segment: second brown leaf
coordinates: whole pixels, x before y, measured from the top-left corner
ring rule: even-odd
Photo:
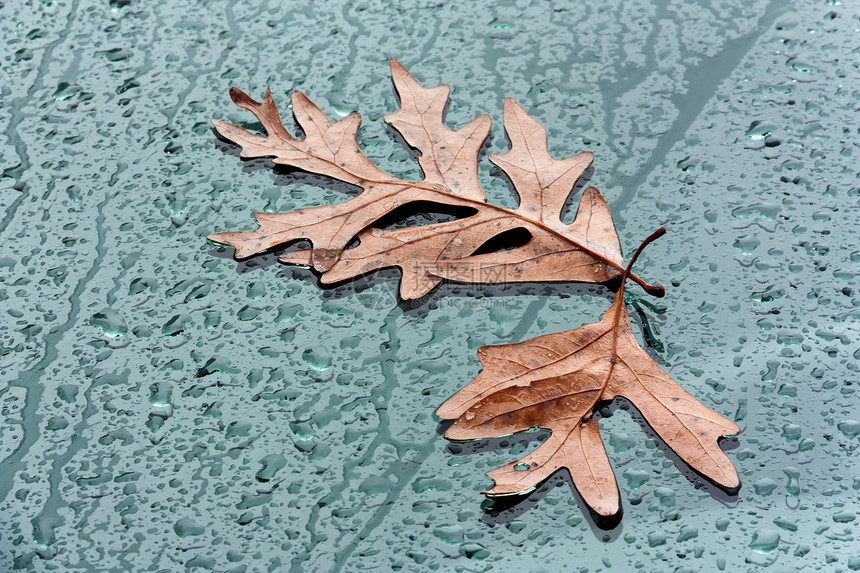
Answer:
[[[625,278],[644,246],[666,232],[662,228],[645,241],[632,257],[612,304],[598,323],[513,344],[480,347],[478,354],[484,369],[475,379],[449,399],[436,412],[441,419],[455,420],[444,435],[451,440],[472,440],[504,436],[540,427],[551,431],[550,437],[528,456],[486,474],[495,481],[495,487],[485,493],[491,497],[529,493],[558,470],[566,469],[586,504],[603,517],[615,515],[621,509],[616,481],[593,415],[598,405],[619,396],[628,399],[669,447],[695,471],[730,491],[740,485],[734,466],[719,445],[720,438],[740,432],[737,425],[701,404],[666,374],[636,342],[623,298]]]

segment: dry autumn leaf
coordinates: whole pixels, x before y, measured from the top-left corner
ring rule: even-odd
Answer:
[[[631,401],[667,445],[698,473],[728,489],[738,488],[739,480],[735,468],[718,444],[719,438],[740,432],[735,424],[701,404],[668,376],[636,342],[623,298],[624,283],[635,260],[648,243],[665,233],[662,228],[643,242],[628,264],[613,303],[599,322],[564,332],[546,335],[515,344],[482,347],[478,352],[484,369],[474,380],[445,402],[436,412],[442,419],[455,420],[444,435],[451,440],[474,440],[508,435],[537,427],[551,430],[551,436],[534,451],[520,460],[487,473],[496,486],[485,494],[492,496],[515,495],[529,492],[561,468],[566,468],[585,502],[598,514],[608,516],[616,514],[620,508],[617,484],[600,436],[597,421],[591,418],[598,403],[622,396]]]
[[[490,158],[509,175],[521,199],[516,210],[488,204],[477,177],[477,154],[490,129],[491,119],[485,115],[454,131],[443,126],[443,114],[450,86],[424,87],[394,58],[389,64],[402,107],[385,118],[421,154],[419,162],[425,178],[419,182],[408,182],[383,172],[360,151],[355,140],[361,117],[355,112],[334,123],[300,91],[292,93],[292,111],[306,138],[299,140],[285,130],[270,91],[260,103],[234,87],[229,92],[235,104],[254,113],[267,132],[258,136],[234,124],[212,120],[218,133],[243,147],[241,157],[274,157],[272,162],[327,176],[362,188],[360,195],[338,204],[301,209],[286,213],[254,213],[260,227],[253,231],[225,232],[209,235],[210,240],[235,247],[235,258],[245,258],[285,243],[308,239],[313,247],[282,255],[282,262],[311,266],[322,273],[322,283],[340,282],[385,267],[400,267],[402,274],[400,293],[403,299],[421,298],[444,279],[475,283],[526,281],[604,282],[623,274],[621,251],[609,208],[597,189],[589,187],[583,193],[574,223],[564,224],[560,216],[569,193],[593,160],[593,154],[585,151],[559,161],[548,153],[545,128],[510,98],[504,103],[504,120],[512,150]],[[470,209],[474,214],[452,221],[395,229],[373,228],[375,222],[399,207],[419,201]],[[493,238],[520,228],[531,236],[526,243],[511,249],[479,254],[480,248]],[[650,293],[662,297],[663,287],[649,285],[634,274],[630,277]],[[357,246],[346,248],[357,238]]]
[[[739,486],[736,471],[717,443],[721,437],[739,432],[736,425],[703,406],[662,371],[635,341],[623,297],[624,284],[629,277],[652,294],[663,297],[663,287],[649,285],[629,271],[644,247],[664,232],[663,228],[642,243],[625,269],[609,207],[595,187],[584,190],[574,222],[566,225],[560,215],[571,190],[594,159],[590,152],[557,161],[549,155],[545,128],[510,98],[504,102],[504,122],[512,149],[489,158],[508,174],[521,200],[515,210],[488,204],[477,178],[477,152],[490,131],[490,117],[482,116],[456,131],[447,129],[442,121],[450,87],[424,88],[393,58],[390,67],[402,108],[385,118],[419,153],[424,180],[411,183],[384,173],[360,151],[355,138],[361,117],[355,113],[333,123],[303,93],[293,92],[292,111],[306,138],[299,140],[285,130],[270,92],[258,103],[236,88],[229,90],[234,103],[254,113],[267,132],[259,136],[235,125],[212,120],[219,133],[243,147],[241,157],[274,157],[273,162],[324,175],[361,187],[360,195],[342,203],[281,213],[255,213],[260,226],[256,231],[216,233],[210,240],[235,247],[237,258],[244,258],[282,244],[306,240],[313,246],[281,256],[283,262],[313,266],[326,284],[349,279],[380,268],[398,267],[402,270],[401,295],[404,299],[421,297],[446,278],[463,282],[552,281],[602,282],[622,276],[616,299],[599,323],[514,344],[483,348],[478,352],[485,370],[438,409],[438,416],[455,421],[445,434],[453,441],[503,436],[537,427],[551,430],[551,437],[527,457],[487,474],[496,482],[488,496],[526,494],[562,467],[568,469],[585,502],[601,515],[610,516],[620,511],[617,485],[592,414],[599,403],[622,395],[633,403],[662,438],[696,471],[728,489]],[[374,227],[381,218],[403,206],[429,204],[468,209],[470,214],[452,221],[394,229]],[[506,250],[482,252],[488,243],[513,230],[526,230],[529,240]]]

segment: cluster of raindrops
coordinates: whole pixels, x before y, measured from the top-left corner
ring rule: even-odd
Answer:
[[[566,7],[515,0],[479,10],[458,4],[337,3],[324,13],[308,5],[219,1],[200,6],[120,0],[0,2],[0,30],[8,48],[0,58],[0,126],[0,240],[0,569],[249,571],[312,570],[495,571],[737,571],[774,565],[782,570],[858,570],[859,351],[858,126],[857,16],[847,3],[580,3]],[[622,400],[602,407],[599,421],[625,504],[621,523],[596,523],[561,472],[520,503],[484,499],[487,471],[525,454],[548,436],[546,430],[468,444],[448,443],[433,411],[478,373],[477,349],[571,328],[599,319],[612,292],[598,285],[443,286],[425,299],[406,304],[396,298],[397,271],[386,270],[338,287],[321,286],[312,271],[282,267],[273,252],[237,264],[230,251],[205,243],[206,234],[250,226],[249,211],[282,211],[345,200],[355,189],[257,161],[239,162],[237,148],[216,139],[207,120],[216,117],[255,127],[226,97],[231,84],[258,95],[270,84],[286,113],[289,89],[302,88],[334,118],[362,111],[361,146],[384,170],[408,178],[419,177],[414,155],[385,128],[382,116],[396,107],[385,58],[396,54],[425,82],[448,81],[454,88],[447,123],[458,128],[480,113],[492,113],[495,130],[484,151],[502,152],[501,101],[512,95],[547,126],[554,156],[590,149],[597,155],[590,181],[609,199],[626,250],[663,224],[671,233],[642,256],[642,276],[668,286],[668,298],[656,300],[631,287],[628,299],[636,330],[650,353],[692,394],[742,427],[741,436],[725,443],[745,485],[736,496],[719,491],[690,472]],[[491,203],[513,205],[508,185],[481,153],[479,173]]]

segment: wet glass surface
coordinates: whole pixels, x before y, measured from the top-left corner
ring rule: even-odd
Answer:
[[[259,3],[72,0],[0,3],[3,50],[0,90],[0,246],[0,569],[92,571],[160,570],[651,571],[859,570],[857,513],[860,482],[858,231],[858,129],[860,37],[857,4],[849,2],[706,2],[478,3],[395,2]],[[397,272],[387,270],[339,287],[321,286],[312,271],[283,267],[271,253],[239,263],[204,239],[210,232],[253,228],[252,211],[280,211],[344,200],[354,188],[237,157],[237,148],[214,137],[209,118],[252,123],[226,96],[234,84],[259,98],[269,84],[284,110],[290,89],[302,89],[333,118],[362,112],[361,146],[375,163],[393,174],[415,179],[419,167],[381,117],[397,107],[386,61],[394,55],[426,85],[452,84],[447,123],[457,128],[484,112],[495,120],[486,153],[507,150],[501,123],[502,98],[512,96],[547,127],[554,157],[592,149],[596,157],[590,180],[609,200],[626,254],[660,224],[670,231],[641,257],[639,275],[668,287],[667,298],[655,300],[630,284],[631,315],[648,351],[687,391],[743,428],[727,445],[744,487],[733,497],[696,478],[621,402],[601,410],[601,430],[622,491],[623,521],[607,531],[595,526],[564,474],[558,474],[520,504],[488,506],[480,492],[491,486],[484,473],[534,448],[541,432],[463,446],[447,443],[432,412],[478,373],[477,347],[523,340],[598,320],[612,292],[595,285],[444,285],[416,304],[396,300]],[[507,183],[482,155],[478,174],[491,202],[513,206]]]

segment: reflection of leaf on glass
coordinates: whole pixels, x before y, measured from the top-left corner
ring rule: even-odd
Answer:
[[[513,147],[507,153],[491,155],[490,159],[506,172],[516,187],[521,203],[513,210],[488,204],[477,178],[477,156],[491,126],[490,116],[483,115],[458,130],[449,130],[441,120],[450,89],[447,84],[425,89],[398,61],[391,59],[392,76],[401,101],[401,109],[385,118],[421,155],[418,160],[425,178],[419,182],[408,182],[381,171],[359,149],[355,138],[361,117],[355,112],[334,123],[300,91],[292,92],[292,112],[305,134],[303,141],[293,137],[284,127],[270,91],[260,103],[234,87],[229,92],[235,104],[254,113],[265,129],[267,135],[257,135],[233,124],[212,120],[219,134],[242,146],[242,157],[274,157],[273,162],[331,177],[363,188],[361,194],[345,202],[282,213],[255,212],[260,227],[254,231],[224,232],[211,235],[210,240],[235,247],[237,258],[244,258],[282,244],[306,239],[313,247],[288,253],[281,258],[282,262],[312,266],[321,273],[323,283],[340,282],[384,267],[399,267],[402,272],[400,295],[407,300],[425,295],[444,279],[475,283],[535,281],[604,282],[623,274],[620,246],[607,203],[595,187],[585,189],[573,224],[562,223],[561,213],[570,191],[592,162],[593,154],[586,151],[561,160],[551,158],[547,148],[546,130],[517,103],[507,98],[504,107],[505,127]],[[405,205],[426,206],[427,202],[467,210],[468,216],[451,221],[393,229],[374,228],[379,219]],[[492,239],[517,229],[527,234],[526,243],[504,250],[478,252]],[[634,275],[630,276],[650,293],[662,296],[663,288],[649,285]],[[357,237],[358,245],[347,248]]]
[[[729,489],[739,487],[738,476],[731,462],[718,445],[720,437],[737,433],[739,429],[734,423],[705,407],[673,381],[636,342],[623,298],[624,282],[600,322],[564,332],[545,335],[515,344],[482,347],[478,352],[484,369],[474,380],[445,402],[436,413],[440,418],[455,420],[445,435],[451,440],[471,440],[503,436],[537,427],[551,430],[551,437],[534,451],[523,458],[488,473],[496,485],[487,494],[493,496],[521,494],[531,491],[559,469],[566,467],[585,502],[600,515],[609,516],[619,512],[619,494],[614,475],[600,437],[597,421],[591,418],[598,403],[621,396],[630,400],[659,435],[693,469],[720,485]],[[623,281],[644,246],[666,232],[661,228],[641,245],[627,267]]]

